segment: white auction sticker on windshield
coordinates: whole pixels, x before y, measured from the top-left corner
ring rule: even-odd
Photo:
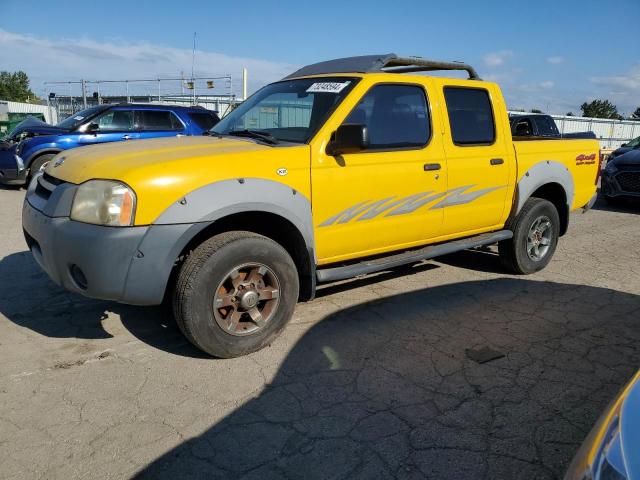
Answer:
[[[308,93],[340,93],[348,84],[349,86],[350,81],[345,82],[317,82],[312,84],[306,91]]]

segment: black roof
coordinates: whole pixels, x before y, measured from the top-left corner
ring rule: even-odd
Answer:
[[[470,79],[480,80],[474,68],[467,64],[455,61],[451,62],[424,59],[420,57],[403,57],[390,53],[388,54],[359,56],[336,59],[308,65],[285,77],[287,79],[304,76],[337,73],[378,73],[382,72],[395,73],[404,73],[424,71],[453,70],[463,70],[468,72]]]

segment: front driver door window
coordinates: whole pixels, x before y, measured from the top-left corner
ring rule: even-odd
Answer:
[[[85,144],[90,144],[111,142],[135,139],[139,137],[136,128],[134,118],[134,111],[127,109],[116,108],[107,111],[101,115],[95,118],[84,128],[84,132],[80,138],[80,143]]]

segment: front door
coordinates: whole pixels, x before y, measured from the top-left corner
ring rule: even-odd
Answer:
[[[369,90],[342,123],[363,124],[368,127],[370,147],[360,152],[333,157],[323,153],[313,162],[312,181],[313,217],[319,263],[328,263],[417,245],[439,234],[443,217],[442,209],[429,209],[432,202],[443,195],[446,183],[446,166],[440,135],[433,134],[425,87],[418,84],[376,84]]]

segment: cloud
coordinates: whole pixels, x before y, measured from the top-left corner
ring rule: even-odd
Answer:
[[[483,58],[485,65],[489,67],[495,67],[504,65],[507,60],[513,57],[513,52],[509,50],[502,50],[500,51],[486,54]]]
[[[565,59],[564,57],[560,56],[551,56],[546,59],[549,64],[553,64],[555,65],[559,64],[564,63]]]
[[[596,77],[592,77],[591,80],[594,84],[611,87],[615,87],[633,91],[640,94],[640,64],[635,65],[625,74],[610,76]]]
[[[29,75],[33,92],[42,95],[44,91],[44,81],[107,80],[169,78],[179,78],[183,70],[188,77],[191,73],[192,50],[167,47],[145,42],[127,42],[123,41],[99,42],[86,38],[70,38],[56,39],[13,33],[0,28],[0,48],[3,70],[23,70]],[[254,91],[265,84],[282,78],[296,69],[297,65],[254,58],[234,57],[224,53],[197,50],[195,61],[195,76],[216,76],[233,75],[233,93],[240,95],[242,68],[247,67],[249,74],[249,92]],[[217,82],[218,87],[209,93],[229,94],[226,82]],[[104,94],[110,88],[116,93],[123,93],[124,85],[101,85]],[[180,81],[171,87],[167,81],[163,88],[172,89],[169,93],[180,91]],[[157,86],[138,86],[150,92],[157,92]],[[132,94],[136,86],[130,85]]]
[[[540,83],[539,86],[543,89],[550,89],[554,87],[555,83],[552,81],[547,80]]]

